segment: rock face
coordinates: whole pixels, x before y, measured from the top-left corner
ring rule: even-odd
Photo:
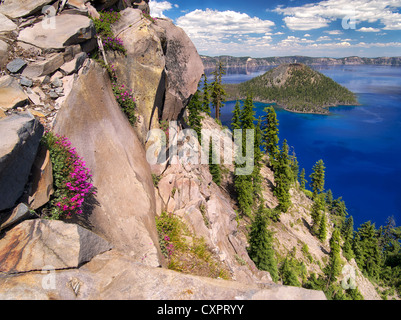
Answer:
[[[162,113],[162,119],[171,120],[179,119],[181,113],[188,103],[191,96],[196,92],[199,81],[204,71],[202,61],[193,43],[182,29],[174,25],[171,21],[158,19],[155,25],[165,31],[165,44],[164,42],[166,61],[166,76],[165,101]]]
[[[138,109],[143,119],[142,126],[137,129],[144,142],[149,129],[157,127],[159,118],[166,120],[175,120],[181,117],[191,95],[196,92],[198,83],[203,73],[203,64],[193,44],[184,31],[168,21],[160,19],[153,23],[146,18],[142,18],[139,10],[128,8],[121,12],[122,18],[112,26],[114,35],[122,39],[128,55],[124,56],[117,54],[109,58],[115,67],[118,79],[132,90],[136,95]]]
[[[35,46],[44,49],[62,49],[66,46],[80,43],[91,39],[95,35],[95,31],[93,23],[89,18],[81,15],[64,14],[53,17],[54,21],[53,23],[54,28],[41,22],[34,24],[32,27],[22,30],[19,35],[18,40]]]
[[[10,76],[4,76],[0,78],[0,107],[3,111],[23,105],[28,101],[28,97],[14,78]]]
[[[52,275],[47,273],[28,273],[5,278],[0,275],[0,299],[66,299],[90,300],[94,299],[107,300],[208,300],[270,300],[325,300],[325,295],[320,291],[307,290],[302,288],[274,285],[261,287],[255,284],[247,285],[234,281],[225,281],[183,274],[160,268],[152,268],[136,262],[112,250],[97,256],[78,270],[72,270],[58,271]],[[47,281],[52,285],[46,287]],[[79,290],[73,289],[78,287],[79,283]]]
[[[161,264],[161,257],[155,223],[155,198],[149,165],[146,161],[144,150],[133,129],[115,101],[107,73],[97,64],[91,63],[74,84],[70,94],[67,98],[56,118],[55,131],[60,134],[67,136],[91,169],[93,176],[93,183],[96,189],[96,203],[89,217],[89,223],[95,232],[102,235],[111,242],[114,246],[148,265],[157,266]]]
[[[17,29],[17,25],[14,23],[4,15],[5,14],[0,13],[0,34],[6,32],[8,32],[13,31]],[[1,11],[1,7],[0,5],[0,9]]]
[[[45,6],[52,2],[52,0],[4,0],[0,7],[0,13],[1,13],[13,19],[30,15],[41,10]]]
[[[159,110],[162,106],[162,101],[157,101],[156,97],[160,90],[160,84],[163,80],[165,64],[165,59],[161,42],[155,31],[150,26],[150,21],[141,18],[141,11],[130,8],[126,8],[121,14],[120,20],[113,25],[113,32],[115,36],[121,38],[127,51],[127,55],[116,54],[109,57],[116,70],[117,77],[121,83],[133,90],[135,95],[138,112],[143,119],[137,128],[141,141],[145,141],[147,130],[158,125],[158,114]]]
[[[69,224],[59,221],[54,221],[42,220],[36,219],[23,222],[6,233],[4,237],[0,240],[0,272],[9,274],[41,270],[45,267],[52,267],[52,269],[56,269],[75,268],[89,261],[96,255],[111,249],[111,245],[107,241],[86,229],[74,224]]]
[[[22,194],[30,173],[43,132],[43,127],[28,111],[27,113],[10,116],[0,120],[0,134],[1,138],[0,147],[0,211],[5,209],[12,208],[15,203]]]

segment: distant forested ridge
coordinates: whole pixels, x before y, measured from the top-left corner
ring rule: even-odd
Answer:
[[[262,75],[245,82],[238,84],[226,84],[227,99],[235,100],[245,98],[249,93],[257,101],[269,103],[275,103],[289,111],[309,113],[328,113],[328,107],[340,105],[357,105],[358,103],[355,94],[337,83],[333,80],[303,64],[299,63],[293,63],[289,64],[283,64],[269,71]]]
[[[308,65],[378,65],[401,66],[401,57],[387,57],[367,58],[354,56],[341,58],[315,57],[297,56],[275,57],[258,58],[225,56],[212,57],[206,56],[201,56],[205,69],[213,69],[217,62],[221,61],[225,64],[226,68],[244,68],[255,69],[267,66],[277,66],[286,63],[302,63]]]

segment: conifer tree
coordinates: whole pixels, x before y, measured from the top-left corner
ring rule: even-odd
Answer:
[[[327,277],[327,286],[335,282],[337,278],[341,273],[343,263],[340,256],[341,246],[340,242],[341,240],[340,233],[338,229],[334,229],[332,236],[330,240],[330,246],[329,261],[325,269],[325,273]]]
[[[318,235],[319,240],[323,242],[326,240],[327,234],[327,218],[325,212],[323,212],[320,220],[320,224],[319,228]]]
[[[278,281],[278,271],[276,259],[274,250],[272,246],[273,239],[271,234],[267,228],[267,213],[265,208],[262,203],[259,207],[254,220],[252,224],[251,229],[249,243],[250,244],[249,251],[249,255],[250,257],[258,268],[260,270],[268,271],[274,281]]]
[[[208,82],[208,80],[206,74],[204,74],[203,77],[204,78],[203,85],[202,104],[202,111],[209,115],[209,116],[211,115],[210,102],[210,91],[209,93],[210,88]]]
[[[233,112],[233,115],[231,124],[233,130],[237,129],[241,129],[242,125],[241,124],[241,118],[240,120],[241,112],[241,108],[240,103],[237,99]]]
[[[255,135],[254,158],[254,170],[252,174],[253,184],[253,190],[255,199],[260,200],[262,199],[262,178],[261,174],[262,162],[262,154],[261,150],[262,136],[262,132],[260,127],[261,123],[261,119],[259,118],[256,126],[255,127]]]
[[[226,100],[225,99],[226,93],[224,87],[222,83],[222,76],[226,73],[224,65],[222,61],[219,61],[216,65],[215,69],[212,73],[214,77],[214,80],[211,85],[210,90],[211,102],[215,109],[215,119],[219,121],[220,115],[220,109],[224,104]]]
[[[279,123],[277,119],[276,113],[272,105],[264,109],[265,115],[262,119],[263,142],[263,146],[270,159],[270,164],[274,167],[275,160],[278,156],[279,152],[278,142],[279,144],[279,128],[278,130]]]
[[[192,97],[188,105],[188,110],[189,116],[188,118],[190,127],[196,132],[198,136],[198,140],[201,141],[201,137],[202,121],[203,118],[200,113],[202,110],[201,102],[199,98],[200,93],[198,89]]]
[[[299,172],[299,165],[295,152],[293,151],[292,155],[290,157],[290,166],[292,173],[293,178],[292,179],[294,183],[297,181]]]
[[[218,162],[216,157],[214,154],[213,150],[213,146],[212,139],[210,139],[209,154],[209,170],[212,176],[212,179],[219,187],[221,183],[221,170],[220,165],[216,162]]]
[[[280,272],[283,282],[284,285],[299,287],[301,287],[301,283],[299,281],[293,266],[292,263],[292,259],[290,258],[286,257],[283,263],[280,268]]]
[[[252,214],[252,210],[254,203],[254,196],[253,173],[248,175],[236,175],[234,181],[235,189],[237,193],[238,204],[242,212],[249,216],[253,215]],[[246,149],[248,147],[255,147],[246,141],[251,137],[246,136],[246,129],[255,130],[254,119],[254,107],[252,97],[248,96],[245,101],[239,117],[241,125],[241,129],[243,129],[242,142],[242,156],[249,154]],[[236,168],[240,167],[244,167],[245,164],[236,164]],[[238,119],[234,121],[238,123]]]
[[[299,178],[300,189],[303,190],[305,190],[307,181],[305,178],[305,170],[304,167],[301,171]]]
[[[311,180],[311,187],[313,191],[314,196],[324,191],[325,177],[325,168],[323,160],[320,159],[314,166],[313,168],[313,172],[310,176]]]
[[[324,199],[322,194],[319,194],[321,195],[316,196],[312,205],[311,212],[312,222],[313,220],[312,230],[315,235],[319,235],[319,230],[321,223],[322,216],[324,213],[325,208],[325,204]]]
[[[369,221],[361,225],[355,237],[353,250],[354,248],[355,258],[358,265],[369,277],[378,278],[380,272],[380,268],[382,264],[382,259],[378,239],[378,234],[374,224]]]
[[[345,258],[349,261],[353,258],[354,258],[354,254],[352,248],[354,230],[353,227],[353,217],[351,216],[347,218],[342,229],[342,235],[344,240],[343,247],[343,254]]]
[[[291,171],[289,162],[288,149],[289,151],[288,145],[286,140],[284,139],[282,149],[279,154],[275,170],[274,171],[274,175],[275,185],[273,193],[277,198],[279,202],[278,209],[282,212],[286,213],[291,204],[290,196],[289,192],[291,183],[291,176],[292,178]]]

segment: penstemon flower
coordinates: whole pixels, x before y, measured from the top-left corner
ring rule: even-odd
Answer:
[[[53,169],[53,173],[55,192],[51,201],[51,219],[57,219],[68,218],[75,214],[83,214],[82,206],[86,198],[91,194],[96,194],[93,190],[93,185],[89,182],[92,176],[83,159],[79,157],[75,149],[71,147],[71,142],[65,137],[50,132],[46,132],[42,139],[42,143],[44,143],[49,150]]]

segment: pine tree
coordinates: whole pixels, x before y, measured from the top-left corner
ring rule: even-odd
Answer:
[[[295,153],[294,150],[290,158],[290,166],[292,173],[293,178],[292,179],[294,183],[297,181],[299,172],[299,164]]]
[[[261,270],[268,271],[274,281],[278,281],[278,272],[274,249],[272,247],[272,243],[273,241],[271,233],[267,230],[267,214],[263,204],[262,203],[259,207],[254,220],[252,224],[251,229],[249,243],[250,245],[249,250],[249,254],[250,258],[254,261],[255,265]]]
[[[333,195],[331,189],[329,189],[326,193],[326,194],[325,198],[328,211],[331,212],[333,204]]]
[[[242,212],[249,216],[253,215],[252,214],[252,209],[254,205],[254,194],[253,173],[248,175],[236,175],[234,181],[235,189],[237,193],[238,204]],[[250,147],[254,148],[254,146],[246,141],[251,137],[248,137],[245,130],[249,129],[251,130],[255,130],[254,119],[255,121],[254,114],[255,115],[253,102],[251,97],[248,96],[240,113],[239,117],[241,125],[241,129],[243,129],[242,142],[242,156],[245,156],[250,153],[245,148]],[[236,168],[243,167],[246,165],[244,164],[236,164]],[[234,121],[238,123],[238,119]]]
[[[210,97],[211,95],[211,102],[213,106],[215,109],[215,119],[219,121],[220,115],[220,109],[224,104],[226,100],[225,99],[226,93],[224,87],[222,83],[222,77],[226,72],[225,73],[225,68],[222,61],[219,61],[216,65],[215,69],[212,73],[214,77],[214,81],[212,82],[210,90],[211,90]]]
[[[353,237],[354,232],[353,225],[353,217],[351,216],[347,218],[342,229],[342,235],[344,240],[343,247],[343,254],[345,258],[349,261],[353,258],[354,258],[354,253],[352,249]]]
[[[204,74],[203,77],[204,78],[203,85],[202,104],[202,111],[209,115],[209,116],[211,115],[210,102],[210,94],[209,92],[210,88],[208,82],[208,80],[206,74]]]
[[[299,178],[300,188],[301,190],[305,190],[306,184],[308,182],[305,178],[305,171],[304,167],[301,171]]]
[[[382,259],[378,239],[378,234],[374,224],[369,221],[361,225],[355,237],[353,250],[354,248],[355,258],[358,265],[369,277],[378,278],[380,273],[380,269],[382,264]]]
[[[322,194],[319,194],[321,195],[316,196],[312,205],[311,212],[312,222],[313,220],[312,230],[315,235],[319,235],[319,230],[321,223],[322,216],[324,213],[325,208],[325,204],[324,199]]]
[[[261,150],[262,136],[262,132],[260,127],[261,123],[261,119],[259,118],[256,126],[255,127],[255,135],[254,158],[254,170],[252,174],[253,184],[253,191],[255,199],[259,200],[259,201],[263,198],[262,195],[262,177],[261,173],[262,163],[262,154]]]
[[[299,287],[302,285],[299,281],[293,266],[292,264],[292,260],[287,257],[286,257],[283,263],[280,268],[280,273],[283,281],[283,285],[285,285]]]
[[[273,107],[271,106],[264,108],[266,115],[262,119],[263,142],[263,146],[270,159],[270,164],[274,167],[275,159],[278,157],[279,151],[278,142],[279,144],[279,128],[278,130],[279,123],[277,119],[276,113]]]
[[[212,138],[210,139],[209,154],[209,170],[212,176],[212,179],[219,187],[221,183],[221,170],[220,165],[216,162],[218,162],[216,157],[213,152],[213,147]]]
[[[326,240],[327,234],[327,218],[325,212],[323,212],[320,220],[320,224],[318,233],[318,237],[321,242],[323,242]]]
[[[202,120],[203,118],[200,113],[202,110],[201,102],[199,99],[199,95],[200,93],[198,89],[192,97],[188,105],[188,111],[189,115],[188,120],[189,120],[189,124],[191,127],[197,134],[199,142],[201,141]]]
[[[240,103],[237,99],[233,112],[233,115],[231,124],[233,130],[237,129],[241,129],[242,125],[241,124],[240,115],[241,117],[241,110]]]
[[[279,154],[275,170],[274,171],[274,177],[275,185],[273,193],[277,198],[279,202],[278,208],[280,211],[286,213],[291,204],[291,201],[289,192],[291,183],[291,171],[289,163],[288,149],[288,145],[286,140],[284,139],[282,149]]]
[[[340,233],[338,229],[334,229],[332,236],[330,240],[330,246],[329,261],[325,269],[325,273],[327,276],[327,286],[336,281],[337,277],[341,274],[342,266],[342,262],[340,254],[341,246],[340,242],[341,240]]]
[[[311,184],[310,184],[313,191],[314,196],[324,191],[325,177],[325,168],[323,160],[319,160],[314,166],[313,168],[313,172],[310,176],[311,180]]]

